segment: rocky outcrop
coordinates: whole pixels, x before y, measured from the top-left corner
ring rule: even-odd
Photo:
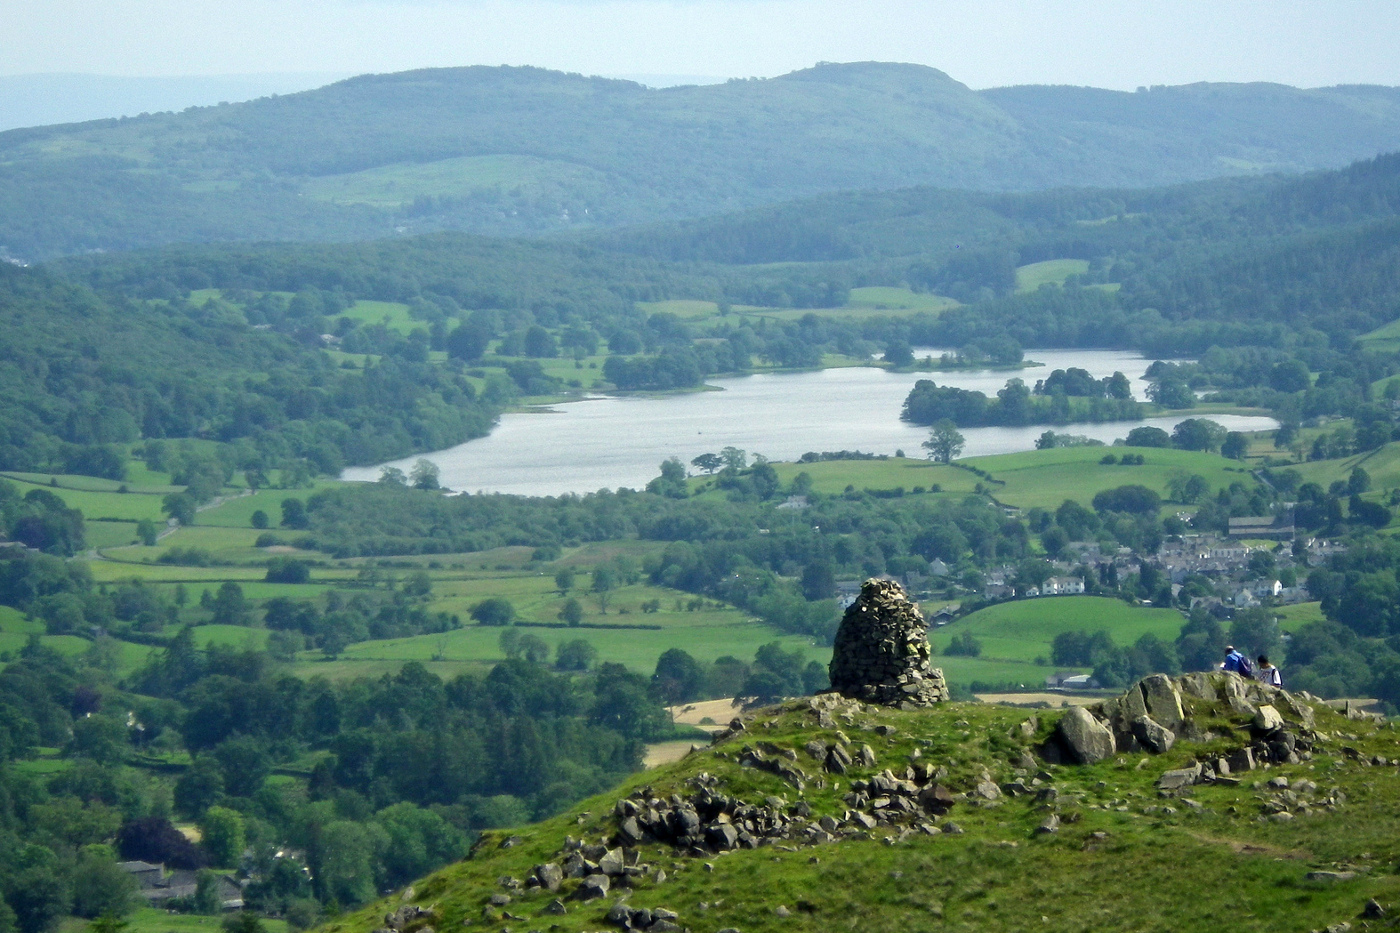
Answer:
[[[1171,678],[1160,674],[1147,677],[1131,687],[1120,697],[1103,702],[1092,709],[1113,733],[1118,751],[1137,751],[1145,748],[1158,753],[1166,751],[1174,742],[1186,718],[1182,702],[1181,687]]]
[[[1133,685],[1119,697],[1067,712],[1060,720],[1051,738],[1041,748],[1042,757],[1051,762],[1093,763],[1119,752],[1167,753],[1178,741],[1202,742],[1227,737],[1248,736],[1248,745],[1163,773],[1158,782],[1159,792],[1174,796],[1195,784],[1239,782],[1232,776],[1266,763],[1293,764],[1310,758],[1317,735],[1313,730],[1314,711],[1307,699],[1230,673],[1208,671],[1174,678],[1154,674]],[[1222,715],[1233,724],[1222,731],[1219,724]]]
[[[832,689],[849,698],[909,709],[923,707],[949,699],[941,669],[930,667],[930,648],[927,637],[927,625],[917,605],[910,601],[899,584],[892,581],[871,579],[864,584],[857,600],[847,609],[836,635],[829,671]]]

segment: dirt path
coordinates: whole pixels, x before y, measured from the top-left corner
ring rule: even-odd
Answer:
[[[995,693],[977,694],[976,698],[981,702],[1012,705],[1032,704],[1042,702],[1057,708],[1065,706],[1083,706],[1102,700],[1104,697],[1050,692],[1030,692],[1026,693]]]
[[[735,705],[733,698],[728,698],[677,705],[668,709],[676,723],[690,725],[714,733],[723,730],[739,711],[740,707]],[[711,719],[712,723],[701,723],[706,718]]]
[[[651,768],[672,763],[681,759],[692,750],[692,746],[702,743],[690,740],[681,740],[651,744],[647,746],[643,761],[644,767]]]

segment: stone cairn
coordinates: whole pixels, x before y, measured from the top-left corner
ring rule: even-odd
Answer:
[[[919,708],[947,700],[948,693],[941,669],[929,667],[930,649],[927,637],[927,624],[916,604],[909,600],[901,586],[894,581],[871,579],[865,582],[858,598],[847,610],[837,632],[829,672],[832,689],[849,698],[907,709]]]

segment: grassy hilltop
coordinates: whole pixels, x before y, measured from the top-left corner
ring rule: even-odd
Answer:
[[[1400,745],[1393,726],[1352,720],[1317,703],[1313,730],[1299,723],[1301,708],[1276,699],[1292,730],[1315,739],[1309,760],[1245,772],[1168,795],[1156,788],[1162,774],[1249,744],[1249,720],[1220,700],[1185,699],[1187,716],[1213,736],[1203,743],[1179,742],[1162,756],[1123,752],[1092,765],[1049,765],[1028,754],[1054,732],[1057,714],[957,702],[908,713],[826,697],[754,711],[743,730],[668,767],[646,772],[546,823],[485,834],[470,857],[325,928],[328,933],[364,933],[383,926],[386,912],[414,905],[432,912],[399,927],[590,930],[614,927],[606,918],[615,903],[674,912],[677,926],[697,931],[822,929],[899,930],[1314,930],[1356,920],[1371,897],[1389,909],[1400,890],[1393,871],[1400,847],[1391,829],[1400,803],[1396,766]],[[621,824],[619,800],[701,799],[696,788],[825,827],[837,839],[808,845],[806,831],[753,848],[690,855],[655,841],[634,846],[638,870],[631,886],[590,901],[572,899],[581,882],[565,878],[558,892],[520,885],[541,863],[566,861],[572,844],[615,846]],[[918,784],[941,784],[956,796],[949,813],[855,823],[861,809],[847,794],[887,769]],[[846,774],[826,773],[810,753],[845,743],[857,760]],[[773,761],[806,776],[786,780],[767,768]],[[545,909],[557,895],[567,912]]]

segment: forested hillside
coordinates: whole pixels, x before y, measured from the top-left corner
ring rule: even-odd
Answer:
[[[344,307],[344,296],[308,294],[296,301],[268,295],[253,310],[218,301],[192,304],[182,296],[150,300],[100,295],[44,272],[0,267],[0,469],[78,473],[125,479],[126,445],[138,439],[201,438],[225,443],[220,456],[188,467],[192,474],[208,472],[215,491],[236,471],[286,469],[305,475],[339,471],[346,463],[368,463],[418,449],[438,447],[486,432],[496,412],[465,380],[427,364],[426,352],[390,354],[361,371],[340,370],[320,349],[325,314]]]
[[[66,260],[57,267],[104,290],[155,298],[205,288],[295,291],[311,287],[366,298],[408,302],[425,295],[447,296],[461,309],[521,309],[547,327],[585,320],[605,339],[634,314],[633,302],[690,299],[784,308],[830,308],[844,305],[852,287],[897,285],[953,298],[964,307],[883,323],[873,319],[841,339],[835,321],[791,335],[835,349],[855,338],[958,346],[1010,336],[1025,346],[1130,346],[1155,355],[1203,352],[1212,345],[1302,346],[1354,338],[1391,320],[1397,311],[1396,226],[1400,213],[1400,156],[1386,156],[1299,178],[1219,180],[1161,189],[1068,189],[1019,195],[954,192],[928,188],[838,194],[716,217],[605,233],[563,241],[519,241],[446,233],[352,245],[192,246],[145,253]],[[1070,258],[1085,263],[1082,271],[1049,288],[1018,290],[1015,271],[1026,264]]]
[[[358,77],[317,90],[233,105],[0,134],[0,252],[27,261],[95,249],[129,248],[175,242],[263,239],[347,240],[448,228],[520,234],[692,217],[844,189],[889,189],[920,184],[983,190],[1031,190],[1065,185],[1148,186],[1227,175],[1331,167],[1400,146],[1400,101],[1392,89],[1361,87],[1301,90],[1274,85],[1194,85],[1133,94],[1077,88],[1024,87],[975,92],[941,72],[918,65],[824,64],[779,78],[657,90],[626,82],[524,68],[443,69]]]

